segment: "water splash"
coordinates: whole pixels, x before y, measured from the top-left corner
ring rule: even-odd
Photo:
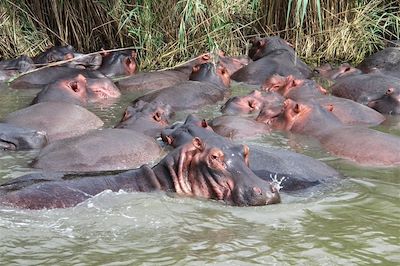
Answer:
[[[271,180],[271,185],[274,186],[277,191],[279,191],[283,188],[282,183],[286,178],[285,176],[282,176],[280,180],[278,180],[278,175],[276,172],[275,175],[271,174],[269,175],[272,181]]]

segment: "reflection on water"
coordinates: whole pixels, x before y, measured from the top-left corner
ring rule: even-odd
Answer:
[[[225,265],[367,265],[375,264],[396,265],[400,263],[400,207],[400,168],[370,168],[357,166],[343,160],[334,158],[322,150],[311,140],[302,141],[302,145],[296,145],[296,136],[274,133],[250,142],[293,149],[318,158],[339,170],[347,178],[329,188],[313,188],[298,194],[282,195],[283,203],[278,205],[243,208],[227,206],[217,202],[178,197],[161,193],[116,193],[107,191],[73,208],[53,210],[30,211],[0,207],[0,256],[2,265],[45,265],[74,264],[137,265],[141,264],[168,265],[202,265],[206,264]],[[37,151],[23,152],[2,152],[0,154],[0,180],[7,180],[33,171],[28,163],[36,156]],[[0,117],[29,104],[35,94],[30,91],[13,91],[6,89],[0,91]],[[139,94],[124,94],[119,102],[108,108],[93,106],[89,108],[103,119],[106,127],[111,127],[119,121],[125,108]],[[196,112],[205,118],[218,114],[218,105]],[[389,126],[383,125],[378,128],[385,131],[396,130],[397,123],[392,122]],[[246,89],[238,88],[233,94],[244,94]],[[176,119],[183,119],[187,113],[178,113]]]

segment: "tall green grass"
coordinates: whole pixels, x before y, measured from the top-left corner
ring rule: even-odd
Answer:
[[[279,35],[293,44],[299,55],[308,61],[316,64],[322,61],[346,61],[358,63],[368,54],[383,47],[386,39],[398,39],[400,34],[400,0],[384,0],[283,0],[279,1],[265,0],[174,0],[166,1],[144,0],[83,0],[79,1],[65,0],[0,0],[0,57],[9,58],[22,54],[34,55],[50,45],[70,44],[84,52],[98,51],[102,48],[137,47],[141,69],[152,69],[169,67],[206,51],[225,50],[228,54],[235,55],[246,53],[248,39],[255,36]]]

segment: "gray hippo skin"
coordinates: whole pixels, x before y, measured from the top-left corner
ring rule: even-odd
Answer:
[[[172,151],[156,165],[152,168],[146,165],[137,169],[110,176],[97,176],[76,178],[67,180],[58,174],[53,178],[48,175],[31,175],[20,177],[0,185],[0,203],[8,206],[33,209],[72,207],[105,190],[117,191],[122,190],[129,192],[136,191],[146,192],[157,191],[165,191],[174,192],[179,195],[218,200],[230,205],[239,206],[253,206],[280,203],[280,195],[275,186],[253,174],[246,164],[246,153],[240,145],[225,149],[221,149],[206,141],[194,138],[184,145]]]

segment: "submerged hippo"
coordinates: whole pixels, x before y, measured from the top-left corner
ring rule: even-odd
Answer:
[[[86,105],[89,103],[106,102],[118,98],[121,94],[119,90],[109,78],[96,78],[98,79],[87,78],[80,74],[79,73],[76,77],[60,79],[48,85],[41,91],[37,95],[32,102],[33,105],[40,102],[59,101],[72,103],[80,105]]]
[[[43,102],[31,106],[8,114],[3,120],[3,122],[22,127],[30,128],[39,131],[46,132],[49,142],[59,139],[66,138],[83,134],[90,130],[100,128],[103,124],[102,120],[91,112],[80,106],[64,102]]]
[[[347,125],[365,125],[374,126],[379,124],[385,120],[385,117],[379,113],[366,106],[348,99],[327,95],[326,96],[327,91],[314,81],[308,80],[295,79],[293,76],[283,77],[279,75],[274,75],[263,84],[262,89],[269,91],[275,91],[281,94],[285,97],[297,101],[301,100],[305,101],[312,100],[319,103],[322,106],[330,111],[343,123]],[[272,110],[272,106],[266,106],[262,112],[270,111]],[[282,101],[277,104],[283,103]]]
[[[160,134],[162,129],[168,125],[169,125],[169,120],[173,114],[169,105],[162,104],[157,102],[147,103],[143,101],[138,101],[132,106],[128,106],[125,111],[121,120],[114,128],[121,128],[134,130],[136,131],[152,137],[158,137]]]
[[[239,139],[256,137],[265,134],[269,134],[271,130],[268,125],[258,122],[251,118],[236,116],[226,115],[222,115],[211,120],[209,124],[216,133],[220,135],[234,140]]]
[[[226,102],[221,108],[221,112],[227,115],[242,115],[253,114],[257,115],[260,110],[264,104],[270,105],[284,101],[284,97],[279,94],[275,92],[263,92],[258,90],[254,90],[247,95],[243,96],[238,96],[232,97],[226,101]]]
[[[172,151],[153,168],[145,165],[137,169],[110,176],[81,177],[68,180],[59,175],[52,178],[47,176],[29,175],[15,179],[0,185],[0,203],[8,206],[33,209],[71,207],[105,190],[117,191],[122,190],[129,192],[136,191],[148,192],[153,191],[171,191],[183,196],[197,197],[222,201],[228,204],[238,206],[251,206],[272,204],[280,202],[280,196],[276,186],[259,178],[247,167],[245,150],[239,145],[225,149],[221,149],[205,140],[194,137],[191,141]]]
[[[192,72],[192,68],[196,65],[206,63],[211,61],[211,55],[208,53],[199,56],[183,64],[171,69],[167,70],[158,71],[150,72],[140,72],[133,75],[129,77],[118,80],[116,84],[121,90],[132,91],[143,91],[158,90],[189,80],[189,76]]]
[[[400,89],[400,79],[392,76],[385,75],[378,73],[371,73],[367,74],[364,74],[347,76],[338,80],[331,88],[332,94],[336,96],[345,98],[353,100],[362,104],[366,105],[370,102],[380,98],[391,88],[396,89]]]
[[[45,170],[69,172],[103,171],[114,170],[124,170],[138,167],[145,163],[149,163],[154,161],[160,156],[161,150],[158,144],[154,139],[143,134],[135,131],[123,129],[105,129],[91,131],[83,135],[61,140],[55,141],[51,143],[41,150],[38,156],[31,165],[35,168],[40,168]]]
[[[231,77],[234,81],[244,82],[249,84],[260,85],[267,79],[274,74],[278,74],[284,76],[292,75],[299,78],[307,78],[311,76],[311,70],[296,54],[292,47],[285,41],[278,37],[274,36],[261,39],[259,38],[252,40],[252,46],[249,52],[249,57],[254,61],[234,73]]]
[[[0,123],[0,150],[20,150],[37,149],[41,148],[47,144],[47,137],[45,132],[35,130],[26,128],[18,127],[10,124],[4,123]]]
[[[396,115],[400,114],[400,88],[389,88],[386,92],[382,97],[372,101],[368,102],[367,106],[372,108],[383,114],[391,114]]]
[[[400,47],[387,47],[365,58],[357,67],[363,71],[363,72],[368,73],[376,69],[377,69],[384,73],[395,77],[400,78]]]
[[[292,191],[314,186],[321,183],[328,182],[333,178],[342,176],[338,172],[321,162],[310,157],[281,149],[254,146],[250,146],[250,148],[245,145],[246,160],[251,170],[261,178],[265,179],[270,181],[276,177],[281,179],[283,186],[282,191]],[[175,125],[162,131],[162,140],[176,148],[190,141],[193,136],[200,137],[221,148],[237,145],[223,137],[216,134],[206,125],[190,115],[183,125]]]
[[[276,129],[315,137],[325,149],[335,155],[361,164],[373,166],[391,166],[400,164],[400,137],[381,132],[364,127],[346,126],[338,120],[338,118],[317,103],[311,101],[303,102],[296,102],[287,98],[281,113],[270,116],[265,116],[261,112],[257,120],[264,122]]]
[[[192,110],[206,105],[213,104],[224,99],[224,97],[230,93],[229,86],[230,88],[230,80],[229,75],[225,68],[220,66],[217,66],[211,63],[208,63],[194,66],[190,76],[190,80],[161,90],[146,94],[134,100],[133,105],[138,101],[142,101],[150,103],[153,102],[159,102],[170,105],[173,111]]]

